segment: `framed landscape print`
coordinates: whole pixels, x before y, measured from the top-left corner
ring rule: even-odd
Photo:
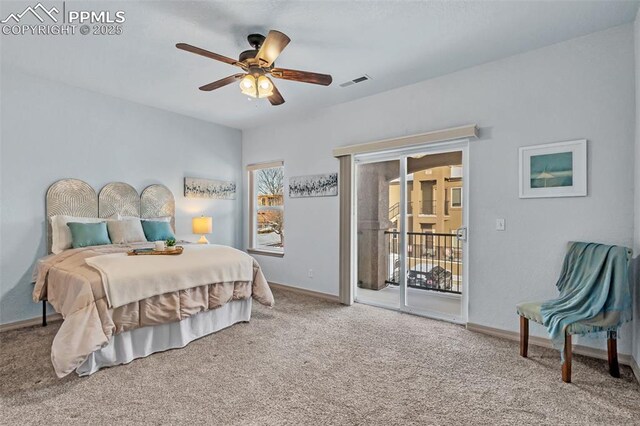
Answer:
[[[520,172],[519,193],[521,198],[568,197],[587,196],[587,140],[579,140],[524,147],[519,147],[519,168]]]

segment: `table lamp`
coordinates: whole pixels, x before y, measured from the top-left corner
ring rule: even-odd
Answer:
[[[212,233],[212,217],[199,216],[201,217],[196,217],[192,219],[192,230],[194,234],[199,234],[201,236],[197,243],[200,244],[209,244],[209,242],[204,235]]]

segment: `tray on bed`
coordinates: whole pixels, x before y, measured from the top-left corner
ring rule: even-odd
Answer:
[[[179,255],[183,253],[183,246],[176,246],[175,250],[155,250],[154,248],[134,249],[128,251],[127,253],[129,256],[140,255]]]

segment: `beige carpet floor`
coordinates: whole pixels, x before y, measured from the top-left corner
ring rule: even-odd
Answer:
[[[7,332],[0,335],[0,424],[293,424],[590,424],[623,425],[640,424],[640,388],[629,367],[622,367],[622,379],[609,377],[605,362],[576,356],[573,364],[574,384],[563,384],[560,379],[558,352],[532,346],[530,359],[519,358],[517,343],[470,332],[459,326],[362,305],[346,307],[290,292],[276,291],[277,307],[271,310],[255,304],[251,323],[237,325],[189,344],[186,348],[159,353],[126,365],[102,370],[86,379],[72,375],[60,380],[52,373],[48,350],[58,325]]]

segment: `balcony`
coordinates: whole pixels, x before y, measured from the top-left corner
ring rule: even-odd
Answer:
[[[437,213],[437,204],[435,200],[423,200],[419,202],[420,204],[420,210],[419,214],[422,215],[436,215]]]
[[[455,235],[451,234],[408,232],[407,237],[407,267],[408,271],[407,286],[411,288],[456,294],[462,294],[462,245]],[[399,242],[400,233],[396,231],[385,231],[387,264],[388,266],[386,283],[395,286],[399,285],[399,271],[400,265]]]

